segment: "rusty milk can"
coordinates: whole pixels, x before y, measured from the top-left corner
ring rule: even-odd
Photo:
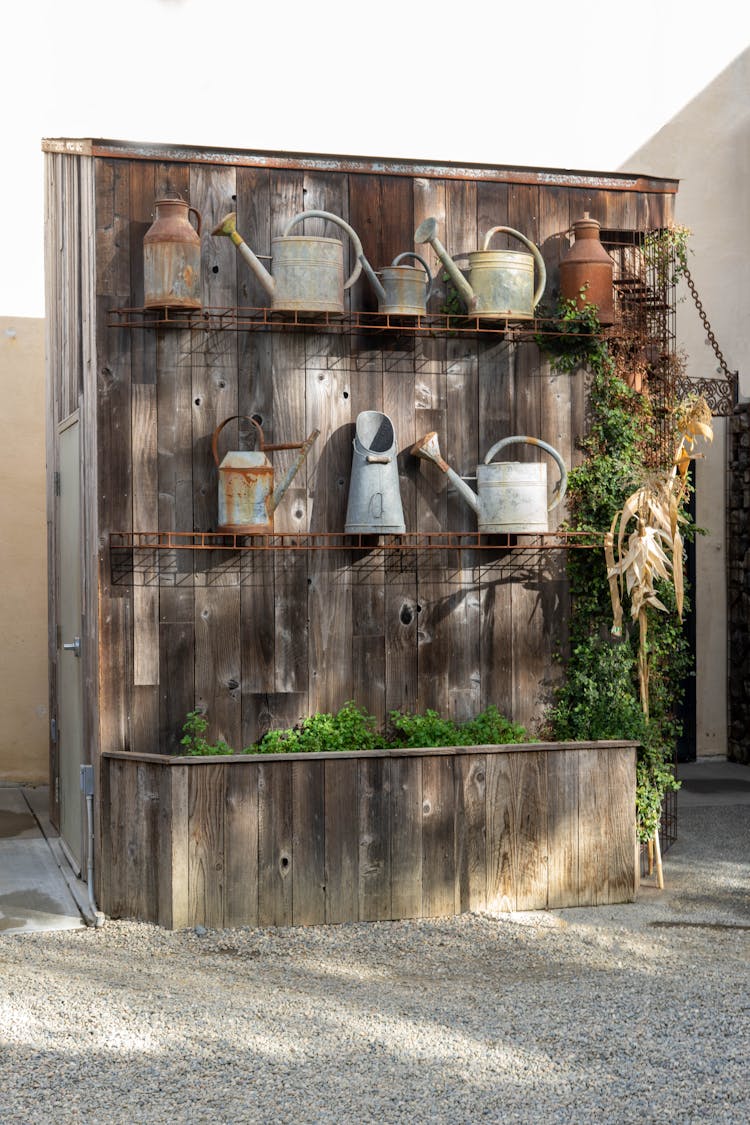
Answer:
[[[157,199],[154,205],[155,219],[143,239],[144,265],[144,304],[146,308],[201,309],[201,217],[199,212],[180,197]],[[196,228],[189,221],[189,214],[195,215]]]
[[[218,531],[238,534],[272,534],[274,529],[274,512],[308,454],[310,448],[319,435],[319,430],[314,430],[304,442],[264,445],[262,427],[251,417],[233,416],[226,419],[215,429],[212,440],[212,452],[219,471],[218,516]],[[251,451],[230,451],[219,464],[218,442],[221,431],[230,421],[245,418],[257,429],[259,437],[258,449]],[[266,455],[270,451],[300,449],[299,456],[280,482],[276,485],[272,463]]]
[[[589,212],[584,212],[583,218],[574,223],[575,241],[560,262],[560,295],[563,300],[575,302],[580,309],[584,304],[596,305],[598,311],[598,320],[603,327],[611,326],[614,322],[613,293],[613,262],[600,240],[600,223],[590,218]]]

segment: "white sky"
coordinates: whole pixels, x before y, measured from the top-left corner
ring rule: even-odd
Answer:
[[[43,316],[43,137],[88,137],[176,144],[476,162],[606,171],[627,167],[627,159],[750,45],[750,6],[733,0],[603,0],[591,5],[564,4],[563,0],[496,0],[487,4],[341,0],[254,2],[248,0],[34,0],[11,0],[3,6],[0,82],[5,140],[0,192],[5,267],[0,272],[0,316]]]

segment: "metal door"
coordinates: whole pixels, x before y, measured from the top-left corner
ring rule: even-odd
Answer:
[[[81,661],[82,605],[81,591],[80,441],[78,415],[74,415],[59,426],[58,436],[59,458],[59,489],[56,525],[58,592],[57,603],[57,722],[60,822],[60,834],[77,875],[81,872],[83,852],[83,810],[80,780],[80,766],[83,762],[83,710]]]

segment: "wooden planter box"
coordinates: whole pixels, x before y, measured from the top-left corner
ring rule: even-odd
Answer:
[[[167,928],[304,925],[447,916],[469,911],[542,909],[632,901],[636,895],[635,744],[628,742],[552,743],[348,753],[182,758],[109,751],[102,755],[99,903],[108,916],[155,922]]]

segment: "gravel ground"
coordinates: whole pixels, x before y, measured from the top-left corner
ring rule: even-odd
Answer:
[[[680,838],[665,858],[666,891],[643,887],[637,904],[563,911],[313,928],[167,932],[145,924],[109,922],[101,929],[22,934],[0,938],[0,1122],[34,1123],[347,1123],[351,1122],[680,1123],[746,1122],[750,1120],[750,878],[746,861],[750,839],[750,807],[687,810],[680,818]]]

